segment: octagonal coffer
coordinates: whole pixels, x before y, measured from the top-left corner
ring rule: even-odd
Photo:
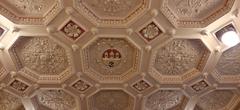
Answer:
[[[235,0],[164,0],[162,5],[161,8],[162,13],[168,18],[171,23],[177,27],[189,27],[187,28],[194,27],[204,27],[213,22],[230,11],[233,5]]]
[[[125,92],[121,90],[102,90],[89,97],[88,102],[88,106],[89,110],[133,110],[134,108],[134,98]]]
[[[240,75],[240,56],[239,58],[240,52],[240,44],[237,45],[224,52],[223,53],[220,58],[216,66],[216,68],[219,74],[222,75]]]
[[[74,5],[76,9],[88,18],[90,18],[91,21],[97,24],[109,25],[112,26],[119,25],[123,25],[127,24],[134,19],[138,18],[137,17],[145,12],[149,6],[149,0],[74,0]]]
[[[188,71],[195,68],[201,70],[203,65],[201,64],[205,58],[204,58],[209,51],[207,49],[204,45],[200,40],[190,40],[178,39],[174,39],[174,40],[170,42],[166,45],[162,47],[159,49],[158,50],[154,64],[154,67],[160,74],[165,75],[171,76],[178,75],[182,75]]]
[[[36,100],[39,105],[39,106],[43,106],[48,108],[52,110],[76,110],[77,106],[77,104],[75,98],[71,95],[62,90],[41,90],[39,94],[37,94],[35,98],[36,98]]]
[[[9,51],[11,56],[12,57],[15,64],[19,73],[23,73],[23,75],[26,75],[35,80],[62,80],[63,78],[64,77],[59,78],[59,75],[66,75],[66,77],[70,75],[71,73],[70,60],[69,53],[61,46],[47,37],[20,37],[13,45],[10,49]],[[55,78],[50,78],[53,77]]]
[[[217,90],[200,97],[200,98],[197,103],[194,109],[195,110],[230,110],[230,108],[234,105],[231,103],[235,103],[235,102],[237,98],[236,94],[233,92],[229,90]]]
[[[90,76],[95,79],[101,82],[106,82],[110,81],[117,82],[126,80],[135,75],[138,70],[139,63],[140,53],[139,49],[123,38],[98,38],[98,39],[92,42],[83,49],[84,68],[84,72],[85,72]]]
[[[159,90],[155,92],[154,93],[147,97],[146,98],[144,102],[144,110],[180,110],[184,109],[186,105],[188,100],[189,100],[181,91],[175,90]]]
[[[164,44],[166,45],[159,45],[161,46],[154,49],[153,50],[153,55],[152,55],[150,64],[149,69],[149,74],[154,78],[160,82],[163,83],[180,83],[184,81],[188,80],[193,77],[200,75],[200,74],[203,70],[209,56],[210,52],[205,46],[200,39],[174,39]]]
[[[0,3],[1,16],[2,15],[4,16],[13,22],[15,23],[22,24],[45,24],[55,17],[58,13],[63,8],[60,1],[58,0],[5,0]]]

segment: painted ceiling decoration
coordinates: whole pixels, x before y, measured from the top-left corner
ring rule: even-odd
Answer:
[[[240,1],[236,0],[0,0],[0,110],[240,110],[240,56],[240,44],[230,47],[224,44],[221,39],[221,34],[226,31],[222,28],[230,25],[239,35],[240,29]],[[222,33],[216,33],[223,29]]]

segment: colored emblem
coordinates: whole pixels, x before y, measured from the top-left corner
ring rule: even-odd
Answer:
[[[102,60],[104,64],[105,65],[111,68],[115,67],[120,64],[121,60],[121,56],[122,57],[120,52],[116,49],[112,48],[105,50],[102,55]]]

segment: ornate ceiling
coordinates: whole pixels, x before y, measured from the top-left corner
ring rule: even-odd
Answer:
[[[230,48],[226,46],[218,40],[214,33],[226,25],[233,24],[238,32],[240,29],[240,14],[239,16],[240,1],[236,0],[0,0],[0,110],[239,110],[240,106],[240,44]]]

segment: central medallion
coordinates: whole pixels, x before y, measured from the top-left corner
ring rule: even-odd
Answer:
[[[118,50],[113,48],[108,48],[110,49],[105,50],[102,55],[102,61],[104,65],[108,67],[113,68],[119,65],[121,61],[122,56],[121,55],[121,54]]]

